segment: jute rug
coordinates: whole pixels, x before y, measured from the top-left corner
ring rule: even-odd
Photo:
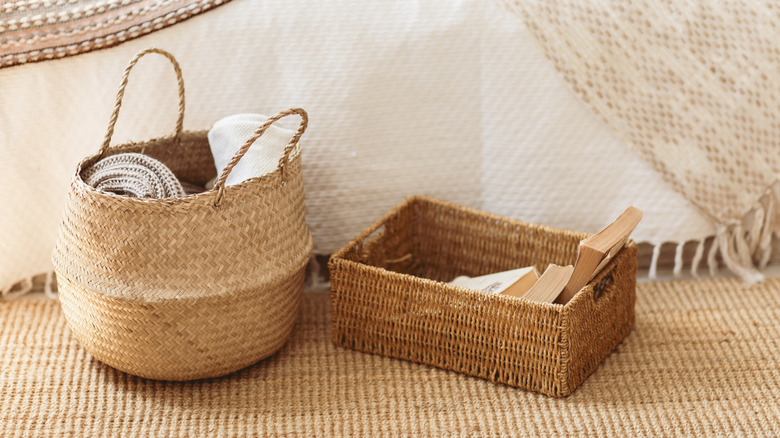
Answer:
[[[780,279],[749,288],[732,279],[639,284],[636,329],[605,362],[570,398],[555,399],[424,366],[337,348],[330,343],[328,293],[305,294],[302,315],[292,337],[280,354],[226,378],[184,383],[157,382],[128,376],[92,360],[75,342],[55,301],[37,300],[0,303],[0,436],[54,435],[61,436],[243,436],[252,435],[323,436],[427,435],[438,436],[545,435],[657,436],[780,435],[780,340]]]

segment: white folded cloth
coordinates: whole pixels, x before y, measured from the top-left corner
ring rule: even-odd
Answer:
[[[258,177],[274,171],[283,155],[285,148],[292,139],[294,132],[274,124],[270,126],[260,138],[252,145],[244,156],[231,171],[226,181],[226,185],[234,185],[248,179]],[[207,135],[217,170],[221,172],[240,148],[253,134],[258,127],[269,118],[259,114],[237,114],[218,120]]]

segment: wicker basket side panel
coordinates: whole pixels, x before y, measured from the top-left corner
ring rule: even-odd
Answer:
[[[576,295],[566,307],[564,312],[568,328],[566,339],[566,368],[563,377],[567,383],[569,393],[574,391],[589,375],[593,373],[611,352],[618,346],[634,327],[635,319],[637,248],[634,243],[630,243],[615,258],[592,282]]]
[[[132,298],[150,301],[180,296],[184,291],[191,297],[220,295],[236,290],[247,290],[291,276],[307,263],[313,247],[311,235],[305,222],[304,192],[299,156],[288,167],[286,184],[281,184],[278,171],[256,181],[225,188],[224,198],[218,208],[214,206],[216,193],[210,192],[178,200],[137,200],[99,193],[78,180],[73,181],[53,259],[57,269],[84,286],[120,298]]]
[[[420,244],[419,264],[421,268],[420,276],[442,281],[449,281],[459,275],[477,276],[532,265],[543,271],[549,263],[572,264],[576,258],[578,244],[583,234],[508,219],[444,202],[432,200],[426,202],[420,202],[415,206],[417,210],[416,236]]]
[[[407,208],[397,208],[391,214],[384,218],[382,225],[362,242],[356,242],[355,245],[358,249],[354,261],[402,273],[413,273],[418,269],[416,264],[420,259],[418,245],[418,240],[414,235],[414,226],[416,219],[414,210]]]
[[[301,268],[290,278],[252,290],[238,291],[226,296],[160,301],[149,303],[112,298],[70,280],[66,275],[58,273],[60,300],[71,329],[81,344],[97,359],[111,366],[134,375],[161,380],[187,380],[220,376],[241,369],[273,354],[285,343],[296,321],[300,304],[305,268]]]
[[[331,259],[331,295],[333,318],[333,340],[338,345],[362,351],[409,360],[551,395],[560,395],[562,329],[560,306],[535,305],[509,297],[496,297],[446,286],[440,283],[391,272],[341,259]]]

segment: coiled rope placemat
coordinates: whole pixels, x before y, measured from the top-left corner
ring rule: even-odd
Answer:
[[[139,198],[152,198],[159,199],[186,196],[185,189],[170,169],[161,162],[149,156],[138,153],[123,153],[104,158],[84,170],[81,175],[86,184],[99,190],[124,196]]]
[[[291,338],[278,354],[242,371],[222,378],[181,383],[154,381],[130,376],[96,362],[79,346],[68,329],[58,304],[48,299],[0,302],[0,436],[519,436],[780,436],[780,317],[780,279],[772,279],[746,292],[738,279],[637,284],[636,329],[583,385],[567,399],[556,399],[430,367],[335,347],[331,342],[328,293],[304,293],[301,314]]]

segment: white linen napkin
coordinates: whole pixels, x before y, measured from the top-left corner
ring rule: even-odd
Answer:
[[[232,170],[226,181],[226,185],[234,185],[251,178],[259,177],[272,172],[276,169],[286,147],[294,135],[293,131],[274,125],[270,126],[260,138],[250,147],[248,151]],[[269,118],[259,114],[235,114],[219,120],[213,126],[207,135],[217,170],[221,172],[240,148],[259,126]]]

